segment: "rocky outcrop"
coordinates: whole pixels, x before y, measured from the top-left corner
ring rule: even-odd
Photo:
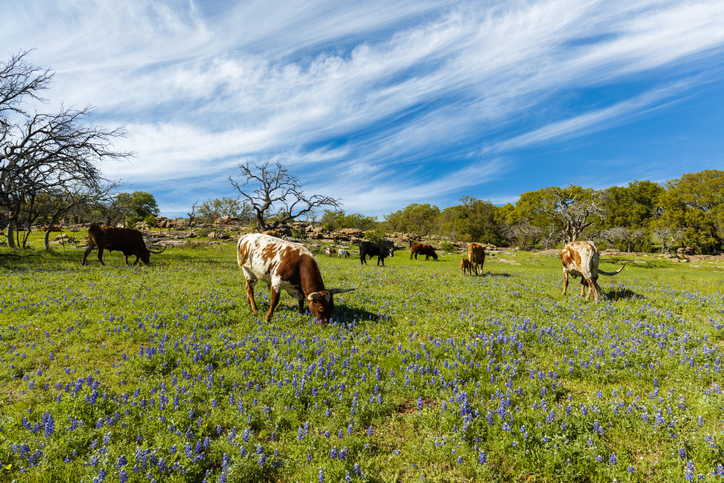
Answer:
[[[181,229],[185,229],[188,225],[188,221],[182,218],[171,219],[161,216],[154,219],[154,226],[157,228],[169,229],[172,228]],[[136,224],[138,225],[144,222],[140,222]]]

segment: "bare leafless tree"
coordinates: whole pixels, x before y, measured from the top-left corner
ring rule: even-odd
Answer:
[[[325,206],[340,207],[340,200],[320,195],[305,196],[301,188],[301,184],[297,178],[292,175],[278,161],[272,165],[268,161],[260,165],[247,163],[238,165],[245,181],[241,184],[229,178],[231,183],[251,207],[257,227],[261,231],[268,230],[289,222],[299,217],[312,213],[316,207]],[[243,188],[250,185],[254,190]]]
[[[589,189],[584,189],[574,186],[567,188],[550,187],[546,190],[552,198],[553,202],[543,209],[547,214],[561,218],[564,224],[564,239],[566,243],[577,240],[586,228],[590,226],[595,222],[595,218],[603,218],[606,214],[604,203],[606,195],[604,191],[600,191]]]
[[[44,237],[44,245],[46,250],[50,250],[49,239],[50,233],[59,218],[78,206],[107,202],[111,197],[111,192],[119,187],[119,183],[109,183],[103,186],[87,186],[81,183],[76,185],[64,185],[57,188],[52,193],[46,193],[47,200],[46,205],[46,215],[48,222]]]
[[[646,234],[646,230],[642,229],[631,229],[620,226],[616,226],[603,230],[599,236],[613,245],[620,241],[626,244],[626,251],[631,253],[632,245]]]
[[[515,241],[520,248],[527,249],[538,241],[539,238],[543,235],[543,231],[539,228],[530,224],[525,218],[519,222],[511,225],[503,224],[501,228],[503,235],[510,239]]]
[[[34,199],[40,193],[54,194],[82,185],[84,189],[99,192],[107,181],[96,166],[97,162],[106,159],[122,159],[132,156],[132,153],[120,152],[113,148],[111,141],[123,135],[122,129],[110,130],[88,125],[86,121],[93,111],[89,105],[79,110],[62,106],[57,114],[29,113],[22,108],[23,100],[28,98],[42,100],[37,92],[46,88],[53,75],[51,71],[38,68],[24,62],[28,52],[22,52],[0,67],[0,206],[6,210],[9,222],[7,237],[9,246],[14,247],[13,231],[22,207]]]
[[[0,64],[0,142],[7,134],[11,126],[6,117],[12,113],[24,115],[21,105],[27,97],[40,101],[45,101],[39,95],[39,91],[46,90],[54,74],[51,70],[39,68],[26,63],[25,58],[31,51],[25,51],[12,56],[8,62]]]
[[[654,236],[662,242],[662,246],[661,253],[670,253],[672,246],[682,240],[686,234],[685,230],[681,228],[673,228],[668,226],[666,227],[659,227],[654,229],[653,232]]]
[[[191,212],[187,213],[187,214],[189,218],[188,222],[187,227],[191,227],[193,221],[196,216],[196,208],[199,203],[200,199],[197,199],[195,203],[192,205],[192,209]]]
[[[545,250],[549,249],[553,245],[564,240],[560,228],[553,224],[548,224],[542,231],[542,243]]]

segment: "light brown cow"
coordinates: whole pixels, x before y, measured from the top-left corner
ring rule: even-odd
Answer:
[[[266,321],[270,320],[279,301],[281,290],[285,290],[291,296],[297,298],[300,313],[304,314],[304,302],[306,301],[313,316],[325,325],[330,318],[334,307],[333,294],[351,291],[355,289],[334,289],[326,290],[316,260],[310,251],[303,245],[262,234],[247,234],[240,238],[237,247],[237,260],[246,280],[246,297],[251,306],[253,312],[257,313],[257,306],[254,300],[253,288],[258,280],[266,282],[271,287],[271,301],[269,310],[266,316]]]
[[[471,275],[474,270],[476,277],[478,274],[478,265],[480,268],[480,273],[483,274],[483,267],[485,259],[485,250],[483,245],[475,243],[470,243],[468,246],[468,259],[472,265]]]
[[[561,252],[561,259],[563,266],[564,287],[562,295],[566,295],[568,284],[568,273],[574,278],[581,275],[581,296],[583,296],[586,286],[589,288],[585,299],[590,299],[591,292],[593,292],[595,300],[599,302],[599,293],[601,289],[597,282],[598,276],[600,274],[608,276],[613,276],[622,271],[625,266],[625,262],[616,272],[606,272],[599,269],[599,253],[594,243],[590,241],[575,241],[566,245]]]
[[[462,258],[460,264],[461,274],[464,275],[467,273],[472,275],[472,265],[469,260],[468,258]]]

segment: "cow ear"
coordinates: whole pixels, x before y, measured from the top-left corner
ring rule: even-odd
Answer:
[[[333,295],[339,293],[349,292],[355,290],[355,288],[350,288],[352,289],[331,289],[330,288],[329,293]]]

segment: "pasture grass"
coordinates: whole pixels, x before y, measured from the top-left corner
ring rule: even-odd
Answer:
[[[614,278],[599,278],[607,297],[599,303],[579,298],[576,279],[563,298],[560,262],[555,255],[507,251],[487,258],[483,277],[460,276],[458,255],[443,255],[439,262],[409,259],[409,251],[398,252],[382,266],[316,254],[326,286],[358,289],[335,297],[335,321],[325,328],[297,312],[296,301],[284,294],[271,323],[263,321],[270,297],[264,284],[255,290],[260,312],[254,316],[244,301],[244,283],[231,245],[171,250],[151,257],[151,266],[126,267],[119,253],[106,254],[103,268],[92,253],[86,266],[80,268],[81,250],[15,251],[30,258],[0,257],[0,481],[8,481],[482,481],[722,481],[724,474],[724,407],[721,372],[724,262],[674,263],[655,256],[602,258],[601,269],[612,271],[625,260],[628,266]]]

